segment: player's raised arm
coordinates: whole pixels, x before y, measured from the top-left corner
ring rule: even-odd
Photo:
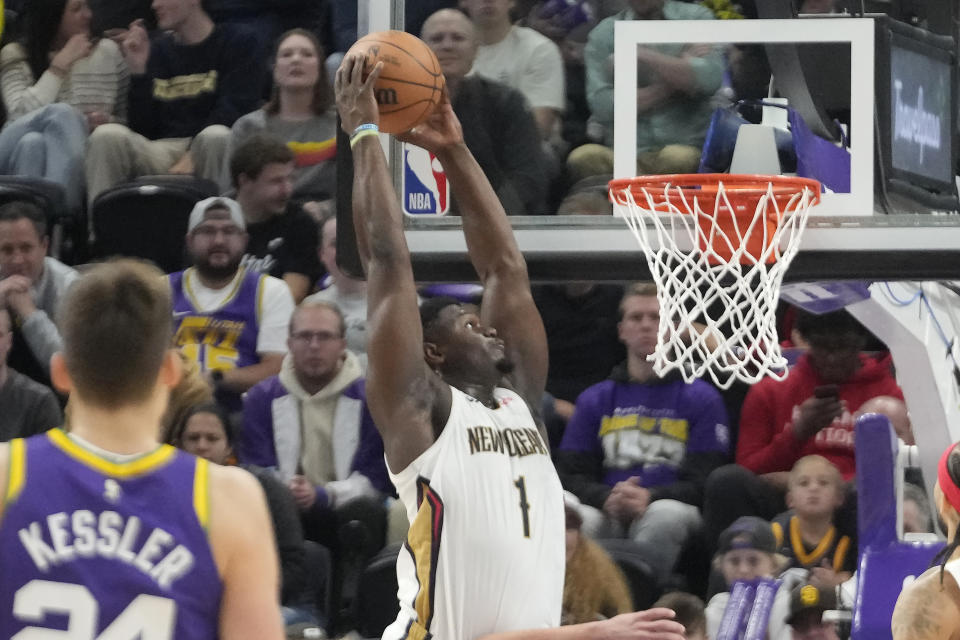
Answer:
[[[363,56],[349,53],[337,71],[335,82],[337,102],[344,130],[351,135],[354,168],[353,213],[359,252],[367,276],[368,348],[367,400],[373,417],[383,438],[387,461],[394,472],[400,471],[433,443],[433,421],[444,424],[449,414],[450,391],[429,369],[424,361],[422,332],[412,269],[403,229],[403,219],[378,137],[365,133],[357,136],[357,126],[378,123],[379,116],[372,88],[382,66],[378,65],[366,80],[362,80]]]
[[[493,327],[504,341],[511,361],[516,365],[511,378],[514,388],[534,407],[538,406],[545,386],[548,361],[546,335],[540,315],[533,301],[525,260],[516,242],[505,211],[485,175],[464,143],[459,123],[446,96],[427,121],[400,138],[434,152],[443,166],[460,209],[469,256],[484,288],[481,310],[482,325]]]

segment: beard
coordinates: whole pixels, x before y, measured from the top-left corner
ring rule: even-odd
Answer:
[[[208,279],[217,280],[225,279],[233,276],[237,271],[241,261],[240,256],[230,258],[226,264],[220,265],[212,265],[207,258],[194,258],[194,267],[200,275]]]

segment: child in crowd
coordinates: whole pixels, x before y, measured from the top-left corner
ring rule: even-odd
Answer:
[[[905,481],[903,488],[903,501],[902,505],[903,521],[903,533],[933,533],[934,530],[929,501],[925,492],[920,486]]]
[[[757,517],[746,516],[739,518],[722,533],[719,539],[718,551],[714,561],[716,570],[722,574],[728,590],[714,595],[710,600],[705,610],[708,638],[716,638],[730,595],[730,590],[736,581],[751,581],[762,578],[773,578],[779,575],[786,566],[787,560],[777,553],[777,544],[769,522]],[[768,639],[773,640],[790,637],[785,621],[789,610],[789,587],[781,585],[775,597],[768,624]]]
[[[599,544],[581,534],[580,529],[582,520],[577,509],[578,500],[571,494],[565,494],[566,529],[566,570],[563,597],[562,624],[579,624],[634,611],[631,595],[624,576],[616,564]]]
[[[833,623],[823,621],[823,615],[825,611],[837,609],[838,605],[834,588],[823,588],[810,584],[799,584],[791,591],[790,606],[790,614],[786,622],[792,629],[792,640],[841,640]]]
[[[676,614],[674,620],[684,625],[685,629],[684,637],[688,640],[709,640],[707,633],[707,624],[704,604],[702,600],[696,596],[687,592],[675,591],[663,595],[651,608],[665,607],[673,610]]]
[[[776,540],[778,552],[789,560],[789,566],[810,570],[809,580],[821,586],[833,587],[849,579],[855,567],[856,551],[849,536],[838,531],[834,523],[834,514],[844,502],[846,488],[839,470],[827,459],[818,455],[809,455],[797,461],[790,472],[786,500],[789,510],[777,516],[772,523],[772,530]]]

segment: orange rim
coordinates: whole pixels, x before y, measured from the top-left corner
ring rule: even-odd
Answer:
[[[702,210],[698,216],[707,227],[704,231],[704,237],[710,238],[713,251],[724,261],[731,260],[734,247],[727,245],[750,227],[760,198],[772,190],[773,197],[779,206],[768,208],[764,213],[764,232],[760,227],[736,240],[747,247],[746,254],[755,259],[768,248],[783,215],[796,211],[799,203],[789,201],[805,190],[810,190],[812,200],[807,203],[811,207],[820,201],[821,184],[816,180],[808,178],[774,175],[732,174],[670,174],[641,176],[612,180],[609,184],[611,201],[620,205],[628,204],[622,193],[629,190],[637,207],[643,210],[667,213],[693,214],[688,203],[697,200]],[[727,212],[721,217],[711,216],[709,212],[715,209],[721,182],[727,202],[733,207],[731,212],[723,203],[716,212]],[[770,255],[765,262],[771,263],[777,259],[777,255]],[[723,231],[723,235],[713,235],[714,226]],[[701,249],[707,248],[701,237]]]
[[[616,200],[617,194],[629,189],[636,202],[642,206],[648,194],[655,197],[664,195],[667,202],[674,196],[701,197],[710,202],[716,197],[722,182],[726,197],[736,209],[749,208],[750,203],[771,190],[775,199],[782,204],[805,189],[809,190],[813,199],[810,206],[820,203],[821,183],[815,179],[791,176],[746,174],[669,174],[665,175],[646,175],[609,181],[610,197],[615,203],[625,204]],[[664,189],[670,186],[670,191],[664,194]]]

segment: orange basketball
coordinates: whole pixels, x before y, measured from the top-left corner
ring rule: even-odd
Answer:
[[[425,120],[439,103],[445,83],[438,60],[428,45],[415,36],[402,31],[391,30],[371,33],[358,40],[347,53],[363,53],[366,58],[364,75],[370,72],[377,62],[383,62],[383,68],[374,89],[380,112],[380,131],[395,134],[405,132]]]

